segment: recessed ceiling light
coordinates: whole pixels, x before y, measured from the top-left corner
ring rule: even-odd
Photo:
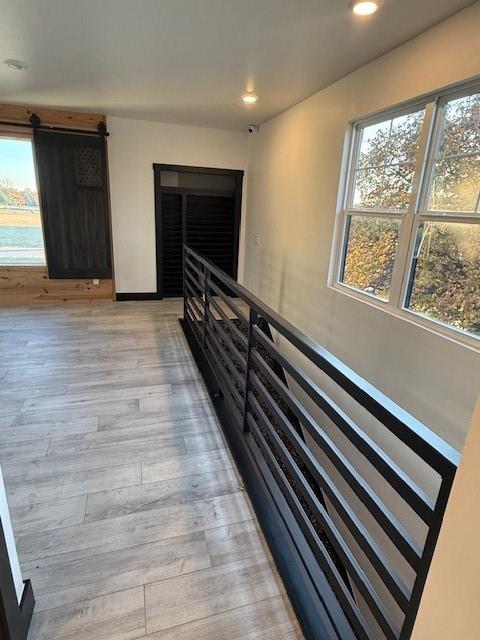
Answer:
[[[242,97],[243,102],[248,105],[252,105],[256,103],[258,100],[258,96],[254,94],[244,94]]]
[[[23,70],[27,69],[28,65],[24,62],[19,60],[13,59],[5,59],[4,62],[9,68],[16,70]]]
[[[354,0],[351,5],[354,13],[359,16],[368,16],[374,14],[378,10],[379,6],[379,2],[374,0]]]

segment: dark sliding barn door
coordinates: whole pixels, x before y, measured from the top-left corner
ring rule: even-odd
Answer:
[[[35,154],[38,174],[49,276],[53,278],[111,278],[111,266],[105,148],[104,138],[94,135],[83,135],[45,131],[36,131],[34,135]]]
[[[199,169],[195,168],[154,165],[155,181],[157,250],[157,283],[159,297],[177,297],[182,295],[183,285],[183,275],[182,246],[184,242],[206,257],[232,277],[236,278],[237,270],[241,199],[243,172],[239,171]]]

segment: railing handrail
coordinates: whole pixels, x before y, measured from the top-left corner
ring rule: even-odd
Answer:
[[[184,318],[186,335],[199,347],[208,364],[206,378],[214,377],[222,394],[212,389],[213,397],[224,398],[228,406],[228,418],[223,413],[222,424],[234,423],[229,429],[235,446],[246,447],[261,472],[264,492],[281,491],[276,503],[281,519],[288,518],[295,546],[308,543],[317,565],[312,565],[306,549],[297,560],[297,566],[306,562],[314,573],[320,568],[330,583],[337,603],[331,611],[339,604],[359,639],[372,640],[373,635],[348,587],[347,575],[358,590],[372,615],[388,640],[407,640],[411,633],[460,457],[456,450],[415,418],[206,258],[184,244]],[[355,420],[349,416],[288,352],[276,345],[269,330],[270,326],[277,330],[285,339],[372,416],[441,477],[436,497],[430,497]],[[353,463],[300,396],[293,392],[286,383],[285,373],[289,374],[314,404],[379,474],[396,493],[428,527],[424,543],[420,545],[371,483],[370,478]],[[330,517],[323,494],[330,500],[340,519],[405,617],[399,628],[347,542]],[[412,586],[405,584],[394,566],[356,512],[342,488],[348,487],[410,567],[415,575]],[[306,436],[317,446],[342,482],[339,488],[307,443]],[[317,578],[312,585],[322,599],[322,591]],[[335,563],[335,556],[343,566],[343,578]],[[248,314],[241,309],[237,298],[248,306]],[[301,425],[303,437],[296,431],[295,420]],[[284,382],[275,369],[275,364],[282,369]],[[251,492],[257,493],[258,477]],[[334,616],[337,622],[342,618],[338,611]],[[276,548],[278,555],[283,557],[283,549]],[[320,538],[323,533],[331,548]]]
[[[184,245],[187,255],[191,254],[194,258],[222,281],[245,302],[282,334],[301,352],[324,372],[373,416],[382,422],[384,426],[409,447],[443,477],[454,475],[460,461],[461,454],[438,435],[370,383],[296,327],[244,286],[234,280],[210,261],[186,245]]]

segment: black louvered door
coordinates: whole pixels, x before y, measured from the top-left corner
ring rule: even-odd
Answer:
[[[234,196],[196,195],[188,195],[186,205],[186,231],[185,235],[187,244],[193,249],[201,254],[223,270],[229,275],[234,277],[235,259],[235,200]]]
[[[213,262],[234,279],[237,274],[238,248],[240,221],[241,193],[243,172],[239,171],[198,169],[197,168],[154,165],[155,177],[156,235],[157,259],[157,292],[160,297],[180,297],[183,292],[183,258],[182,247],[184,242]]]
[[[160,235],[161,233],[161,283],[163,296],[169,297],[181,295],[182,291],[182,258],[184,207],[184,196],[180,194],[165,192],[161,194],[161,207],[162,213]]]

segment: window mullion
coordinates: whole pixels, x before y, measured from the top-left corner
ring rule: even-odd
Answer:
[[[353,216],[383,218],[387,218],[399,220],[403,216],[401,211],[386,210],[378,208],[379,209],[371,209],[347,209],[345,212],[346,215]]]
[[[423,178],[418,207],[419,213],[424,213],[428,211],[428,204],[433,176],[442,132],[444,109],[444,104],[438,101],[433,107],[433,112],[431,117],[430,132],[430,139],[424,161]]]
[[[430,222],[435,222],[469,224],[476,224],[480,223],[480,216],[476,214],[448,213],[450,214],[436,213],[427,212],[425,213],[421,213],[417,216],[421,221]]]
[[[425,177],[428,171],[427,167],[429,156],[429,144],[432,136],[433,124],[435,117],[435,102],[426,104],[424,120],[418,143],[418,150],[415,165],[415,169],[408,209],[402,218],[402,222],[400,226],[398,245],[393,269],[390,304],[398,308],[402,308],[408,284],[412,256],[415,243],[415,237],[418,224],[418,218],[426,182]]]
[[[348,166],[347,187],[346,196],[344,204],[345,209],[352,208],[353,204],[357,163],[360,150],[360,134],[357,126],[355,126],[353,133],[353,144]]]

